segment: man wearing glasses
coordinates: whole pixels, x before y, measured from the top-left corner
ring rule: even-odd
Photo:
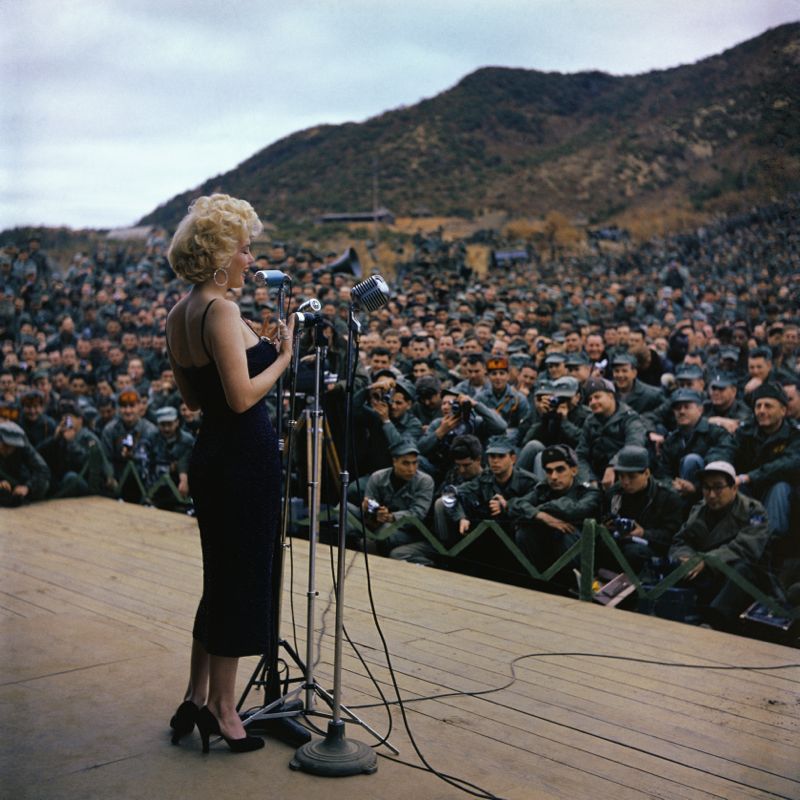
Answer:
[[[687,520],[675,536],[669,551],[669,560],[683,562],[695,556],[715,556],[752,582],[757,578],[757,569],[769,537],[766,511],[759,502],[738,492],[736,471],[731,463],[724,461],[713,461],[705,466],[700,477],[703,500],[693,507]],[[749,602],[749,596],[725,575],[717,571],[703,559],[696,564],[687,576],[687,582],[697,590],[698,599],[707,622],[720,629],[731,629],[740,613]]]

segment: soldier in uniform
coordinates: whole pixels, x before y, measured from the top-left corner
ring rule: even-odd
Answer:
[[[594,486],[578,481],[578,460],[575,451],[566,445],[555,445],[546,448],[542,454],[542,464],[547,479],[536,484],[530,493],[509,503],[509,509],[517,521],[515,538],[519,547],[540,571],[550,566],[580,538],[580,528],[585,518],[599,518],[602,500],[600,490]]]
[[[751,424],[754,419],[752,409],[738,397],[737,378],[733,373],[720,373],[713,376],[709,384],[709,399],[704,402],[704,412],[710,423],[722,426],[733,436],[740,425]]]
[[[607,492],[605,526],[616,536],[621,551],[637,574],[653,557],[666,557],[673,538],[683,521],[681,497],[671,487],[654,479],[651,472],[649,453],[646,448],[635,446],[626,446],[619,451],[612,461],[617,481]]]
[[[698,476],[705,463],[712,461],[732,461],[734,447],[734,440],[723,427],[711,424],[703,415],[703,397],[692,389],[677,389],[671,396],[670,401],[677,424],[676,429],[667,436],[662,445],[656,471],[658,477],[671,480],[674,489],[687,499],[694,501],[699,497]]]
[[[149,484],[152,465],[152,449],[159,432],[156,426],[143,417],[143,405],[137,392],[128,388],[119,395],[119,415],[105,426],[101,435],[101,441],[113,468],[116,487],[121,497],[129,502],[141,502],[144,498],[142,489]],[[126,469],[130,463],[139,479]]]
[[[747,497],[738,491],[735,468],[728,462],[718,461],[707,464],[702,471],[701,480],[703,499],[693,507],[687,520],[673,539],[669,552],[670,560],[683,562],[697,555],[713,555],[752,582],[758,580],[758,568],[769,538],[766,510],[757,500]],[[738,615],[749,602],[749,596],[731,580],[702,560],[687,574],[687,584],[696,588],[705,618],[713,626],[728,629],[734,624]]]
[[[539,455],[548,445],[565,444],[574,448],[578,443],[584,423],[590,415],[588,408],[581,403],[580,385],[576,378],[567,375],[551,383],[545,381],[537,387],[535,401],[537,412],[537,420],[532,422],[525,435],[519,457],[519,466],[534,473],[538,480],[545,480]]]
[[[610,465],[611,460],[623,446],[630,445],[646,446],[646,428],[639,415],[624,404],[617,401],[614,384],[602,378],[592,378],[585,385],[588,403],[592,416],[587,419],[582,429],[576,451],[581,469],[591,481],[599,481],[605,489],[613,485],[615,478],[613,469]]]
[[[50,471],[44,460],[36,451],[27,439],[22,428],[14,422],[3,420],[0,424],[0,507],[14,507],[41,499],[45,496],[50,481]]]
[[[418,469],[419,450],[413,441],[405,440],[394,445],[391,451],[392,467],[378,470],[369,477],[362,502],[361,511],[366,527],[376,533],[380,533],[391,524],[410,516],[425,520],[433,500],[434,482],[430,475]],[[379,550],[395,558],[403,558],[402,554],[395,554],[394,550],[419,538],[419,534],[413,526],[406,527],[400,526],[386,539],[378,543]]]
[[[489,465],[476,476],[459,487],[457,501],[447,512],[448,525],[446,530],[437,529],[437,537],[448,545],[458,541],[458,536],[464,536],[475,524],[485,519],[493,519],[510,532],[517,518],[510,509],[511,501],[530,492],[535,485],[535,477],[530,473],[516,467],[516,454],[513,444],[505,436],[498,436],[491,438],[485,450]]]
[[[484,404],[473,400],[469,396],[457,393],[455,389],[447,389],[443,391],[442,408],[442,416],[433,420],[425,433],[418,441],[420,451],[435,472],[434,478],[440,479],[452,466],[452,442],[458,436],[469,434],[476,436],[482,443],[486,443],[490,437],[505,434],[507,425],[498,413]]]
[[[155,438],[152,450],[153,468],[151,476],[154,485],[164,481],[155,491],[151,498],[153,504],[159,508],[170,510],[185,508],[189,500],[189,485],[188,478],[189,462],[194,441],[194,437],[181,428],[177,409],[172,406],[164,406],[155,411],[159,435]],[[165,476],[169,476],[169,482],[165,482]]]
[[[613,380],[617,390],[617,397],[620,402],[624,403],[646,419],[661,408],[664,400],[664,393],[654,386],[642,382],[638,377],[638,361],[635,355],[628,353],[618,353],[611,361]]]
[[[476,402],[480,402],[493,409],[506,421],[507,425],[506,435],[513,439],[516,434],[522,420],[528,415],[529,405],[526,397],[509,383],[509,364],[507,356],[490,356],[486,363],[489,382],[491,386],[488,390],[479,391],[475,396]]]
[[[790,508],[792,500],[796,499],[800,482],[800,430],[786,420],[787,398],[781,387],[771,382],[758,386],[753,393],[755,423],[738,428],[735,438],[735,453],[733,461],[737,471],[737,484],[741,491],[759,499],[767,510],[770,531],[774,536],[784,537],[790,535]]]
[[[38,449],[50,469],[52,478],[49,497],[76,497],[101,493],[109,487],[113,478],[112,469],[99,439],[84,423],[83,416],[76,404],[63,400],[60,405],[61,416],[53,435],[42,443]]]
[[[21,398],[22,413],[20,423],[30,443],[36,448],[43,442],[54,434],[56,426],[55,420],[45,412],[45,400],[44,395],[41,391],[34,389],[23,394]]]

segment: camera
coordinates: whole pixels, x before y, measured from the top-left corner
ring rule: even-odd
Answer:
[[[561,403],[563,399],[557,396],[551,396],[548,401],[549,406],[552,411],[556,410]]]
[[[615,531],[620,535],[625,535],[630,534],[632,530],[636,527],[636,522],[634,519],[622,517],[615,517],[612,523]]]
[[[458,501],[458,491],[456,485],[449,484],[442,487],[441,497],[442,503],[447,509],[451,509],[455,507]]]
[[[367,513],[374,515],[380,507],[380,503],[376,500],[372,498],[367,498]]]
[[[450,411],[451,409],[451,414],[455,416],[459,416],[462,412],[462,407],[460,401],[454,400],[451,404]]]
[[[122,439],[121,444],[123,448],[132,448],[134,445],[134,440],[132,434],[128,434]]]
[[[540,339],[536,343],[536,350],[540,352],[546,349],[547,345],[545,341]]]
[[[375,391],[371,393],[371,398],[373,401],[391,404],[392,396],[392,392],[387,392]]]

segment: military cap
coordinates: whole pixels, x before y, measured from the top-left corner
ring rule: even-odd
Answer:
[[[156,411],[155,415],[158,424],[172,422],[176,421],[178,418],[178,410],[172,406],[163,406]]]
[[[649,467],[650,463],[649,454],[646,448],[634,445],[627,445],[622,448],[611,460],[610,464],[616,472],[627,473],[631,473],[642,472]]]
[[[728,462],[724,461],[715,461],[706,465],[702,471],[704,474],[713,473],[720,473],[726,475],[733,484],[736,480],[736,472],[734,466]]]
[[[703,405],[703,397],[697,392],[693,390],[684,388],[679,388],[673,392],[670,398],[670,405],[675,405],[679,403],[694,403],[699,405]]]
[[[578,352],[568,353],[565,362],[565,366],[577,366],[588,365],[591,363],[587,354],[583,352],[579,351]]]
[[[576,378],[569,376],[564,376],[554,381],[552,384],[553,393],[559,397],[570,398],[576,395],[580,389],[580,384]]]
[[[764,383],[758,387],[752,392],[751,397],[753,405],[757,400],[766,398],[778,400],[784,406],[788,405],[788,399],[783,389],[779,385],[772,383]]]
[[[586,397],[588,397],[597,392],[607,392],[612,394],[616,394],[616,388],[612,382],[602,378],[591,378],[584,384],[584,390]]]
[[[676,379],[699,379],[705,377],[702,369],[699,365],[693,364],[682,364],[677,367],[675,374]]]
[[[560,461],[564,461],[570,466],[577,466],[577,457],[575,451],[567,445],[563,444],[550,446],[545,448],[542,452],[541,462],[543,467],[550,463]]]
[[[495,436],[490,438],[486,448],[486,454],[502,454],[515,453],[516,451],[512,442],[506,436]]]
[[[553,386],[553,382],[546,380],[540,380],[535,384],[534,389],[534,395],[537,396],[547,395],[551,395],[555,393]]]
[[[614,366],[629,365],[638,369],[638,361],[635,355],[626,352],[622,352],[617,354],[612,358],[611,363],[612,367]]]
[[[407,381],[403,379],[398,379],[393,391],[402,393],[410,402],[414,402],[416,399],[416,391],[413,385],[412,385]]]
[[[487,359],[486,363],[487,371],[508,370],[509,364],[507,356],[492,356]]]
[[[728,373],[717,373],[708,384],[712,388],[723,388],[734,385],[737,385],[737,378],[735,375]]]
[[[15,447],[20,448],[25,446],[26,440],[24,431],[17,423],[10,421],[5,421],[0,423],[0,442]]]
[[[430,397],[441,392],[442,390],[441,381],[436,376],[430,375],[419,377],[415,384],[417,396],[423,398]]]
[[[397,443],[391,448],[390,453],[393,458],[398,458],[405,455],[412,454],[418,454],[419,450],[416,444],[409,439],[404,439]]]

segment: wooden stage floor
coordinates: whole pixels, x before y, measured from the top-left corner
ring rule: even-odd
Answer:
[[[369,564],[376,607],[416,742],[434,768],[478,785],[493,796],[517,800],[613,798],[617,799],[800,798],[800,651],[446,572],[373,557]],[[91,498],[48,502],[16,510],[0,510],[0,594],[2,739],[0,743],[0,795],[4,798],[116,798],[344,798],[440,800],[467,796],[429,773],[379,757],[377,773],[336,780],[290,771],[291,747],[271,739],[259,753],[234,756],[219,744],[203,757],[197,733],[176,748],[169,745],[167,723],[184,690],[193,616],[199,591],[201,567],[196,522],[181,515]],[[363,555],[348,551],[345,625],[386,695],[394,696],[385,659],[370,612]],[[328,547],[317,550],[318,599],[314,640],[320,642],[319,684],[331,688],[334,617]],[[351,708],[376,703],[378,692],[346,643],[343,661],[343,700]],[[292,546],[294,602],[299,652],[304,655],[308,545],[301,540]],[[403,761],[419,764],[395,707],[391,738]],[[387,730],[387,712],[380,707],[357,712],[381,734]],[[291,639],[288,556],[282,634]],[[589,653],[692,665],[703,669],[591,657]],[[348,723],[349,736],[372,745],[370,733]],[[793,665],[773,672],[723,668]],[[256,661],[245,659],[239,674],[244,683]]]

